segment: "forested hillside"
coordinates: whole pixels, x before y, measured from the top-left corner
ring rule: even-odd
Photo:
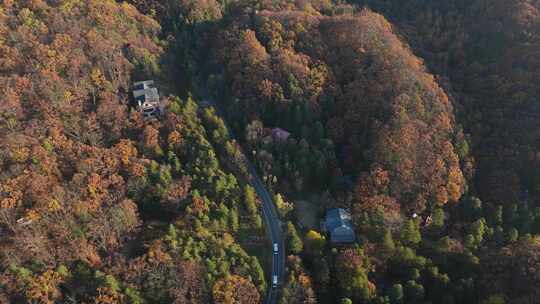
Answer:
[[[239,100],[231,111],[237,115],[233,121],[253,119],[247,126],[248,133],[260,119],[263,126],[280,127],[290,131],[295,140],[289,139],[286,149],[274,148],[279,159],[271,164],[276,175],[293,176],[323,189],[343,172],[360,176],[358,194],[362,196],[363,209],[381,206],[391,210],[402,208],[404,213],[421,212],[427,207],[442,206],[449,201],[457,203],[465,188],[465,181],[460,166],[460,158],[465,159],[467,151],[457,151],[463,140],[457,131],[451,105],[445,93],[425,71],[420,60],[414,57],[392,32],[390,24],[381,16],[368,11],[362,11],[356,16],[324,17],[295,11],[289,12],[262,12],[257,17],[255,30],[236,31],[225,43],[223,55],[227,67],[226,74],[233,96]],[[366,186],[370,183],[378,184],[376,188]],[[261,136],[252,135],[257,140],[262,140]]]
[[[538,92],[539,62],[535,55],[539,48],[540,4],[536,1],[517,0],[507,1],[376,1],[357,1],[361,5],[367,5],[386,14],[396,21],[399,30],[413,46],[417,54],[423,57],[434,71],[450,80],[448,89],[452,90],[460,111],[460,119],[472,137],[472,151],[478,163],[477,177],[475,181],[476,189],[484,199],[501,203],[518,202],[526,193],[537,196],[539,191],[538,160],[539,139]]]
[[[0,303],[262,303],[268,291],[278,296],[277,303],[466,304],[536,304],[540,295],[540,111],[540,2],[535,0],[226,0],[129,0],[5,0],[0,3],[0,277]],[[286,247],[286,273],[273,281],[278,253],[265,223],[256,189],[249,184],[257,174],[245,167],[249,158],[275,203]],[[158,119],[145,120],[130,96],[135,80],[156,80],[166,113]],[[350,220],[340,222],[355,238],[341,243],[334,235],[326,217],[334,207],[350,213]]]
[[[232,296],[245,303],[257,303],[266,286],[261,265],[256,257],[248,255],[239,242],[257,244],[262,235],[260,217],[244,203],[244,187],[233,174],[222,166],[201,119],[202,113],[190,96],[185,102],[174,96],[168,98],[166,116],[160,121],[148,122],[130,105],[128,96],[132,81],[147,78],[161,79],[161,61],[169,46],[159,38],[161,29],[158,23],[129,4],[101,1],[5,1],[0,6],[0,78],[2,94],[0,109],[1,166],[0,187],[0,303],[210,303],[227,303]],[[203,118],[223,137],[212,139],[227,142],[227,132],[221,120],[209,112]],[[255,202],[248,206],[256,209]]]

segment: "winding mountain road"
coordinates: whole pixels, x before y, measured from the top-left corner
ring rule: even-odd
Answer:
[[[284,240],[281,229],[281,223],[274,203],[270,195],[258,175],[255,169],[251,163],[247,163],[251,178],[250,182],[255,189],[262,202],[262,210],[267,232],[272,244],[271,250],[273,253],[273,244],[278,244],[278,249],[277,253],[272,255],[272,274],[267,295],[265,302],[267,304],[274,304],[277,302],[279,287],[280,289],[285,266],[285,253]],[[277,276],[278,286],[275,288],[272,287],[272,280],[273,276]]]
[[[281,288],[283,276],[285,271],[285,254],[284,239],[281,228],[281,222],[275,205],[272,198],[258,174],[255,168],[244,154],[245,164],[250,174],[249,182],[254,188],[258,196],[262,202],[262,209],[266,230],[268,237],[271,242],[269,250],[272,254],[272,271],[271,275],[268,279],[268,291],[264,303],[267,304],[273,304],[277,303],[280,288]],[[203,104],[211,105],[218,111],[220,110],[212,98],[207,97],[203,100]],[[272,285],[274,275],[277,277],[277,286],[275,289]],[[273,245],[278,244],[278,250],[276,254],[274,254]],[[229,129],[232,137],[232,132],[230,128]]]

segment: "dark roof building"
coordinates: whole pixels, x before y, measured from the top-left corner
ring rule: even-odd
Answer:
[[[346,210],[339,208],[334,208],[336,209],[331,209],[327,212],[325,220],[325,227],[328,234],[332,243],[351,243],[355,241],[355,233],[353,228],[350,214]]]

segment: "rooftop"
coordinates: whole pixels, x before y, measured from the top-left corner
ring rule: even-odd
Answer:
[[[353,228],[350,214],[344,209],[340,208],[334,208],[336,209],[331,209],[327,212],[325,220],[325,226],[327,231],[330,235],[332,242],[337,243],[347,243],[354,242],[355,238],[355,234]]]
[[[133,86],[134,91],[139,90],[145,90],[145,89],[154,87],[154,81],[152,80],[147,80],[145,81],[139,81],[134,83]]]
[[[138,81],[133,84],[133,96],[135,101],[138,105],[139,110],[145,118],[150,118],[154,117],[163,113],[163,109],[160,103],[160,99],[158,90],[155,86],[153,80],[146,80],[144,81]]]
[[[157,88],[148,88],[146,89],[133,91],[133,95],[135,99],[135,100],[143,102],[146,101],[159,100],[159,94]]]

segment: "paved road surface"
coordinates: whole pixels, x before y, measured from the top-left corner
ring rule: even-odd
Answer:
[[[258,175],[257,171],[249,161],[246,156],[246,165],[249,171],[251,185],[253,186],[262,202],[263,217],[265,224],[268,237],[271,242],[269,250],[272,254],[272,271],[271,275],[268,279],[268,292],[264,302],[267,304],[273,304],[277,303],[279,290],[281,287],[284,274],[285,264],[285,256],[284,238],[281,229],[281,223],[279,219],[278,213],[272,198]],[[208,104],[214,106],[217,112],[219,110],[213,99],[208,98],[203,101],[203,104]],[[278,280],[278,284],[277,288],[273,288],[272,285],[273,276],[277,276]],[[273,253],[273,244],[278,244],[278,254]]]
[[[281,225],[275,205],[271,197],[251,163],[247,164],[251,177],[251,183],[262,202],[262,208],[264,220],[266,225],[266,229],[272,244],[278,244],[278,250],[277,254],[273,254],[272,270],[272,275],[269,282],[269,289],[265,303],[270,304],[275,304],[277,301],[278,292],[283,278],[285,262],[284,239],[281,230]],[[278,279],[278,288],[272,288],[272,278],[275,274]],[[273,247],[270,249],[273,253]]]

